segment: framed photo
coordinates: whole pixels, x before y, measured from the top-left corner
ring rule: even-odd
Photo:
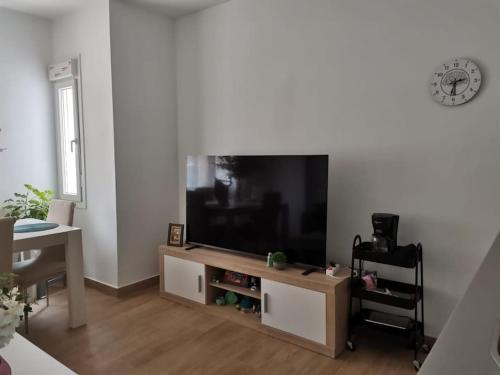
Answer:
[[[167,243],[168,246],[173,246],[182,247],[184,243],[183,236],[184,229],[184,225],[182,224],[176,224],[170,223],[169,225]]]

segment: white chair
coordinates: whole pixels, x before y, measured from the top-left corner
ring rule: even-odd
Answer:
[[[28,287],[42,282],[46,282],[47,292],[46,298],[47,306],[49,305],[48,288],[48,280],[65,274],[66,270],[65,255],[65,249],[63,245],[60,245],[42,249],[40,254],[34,258],[14,263],[12,268],[14,273],[19,276],[16,280],[21,288],[26,292]],[[58,200],[52,200],[50,204],[47,219],[48,222],[56,223],[61,225],[72,226],[73,224],[74,209],[75,205],[73,202]],[[25,310],[25,332],[28,333],[28,314]]]

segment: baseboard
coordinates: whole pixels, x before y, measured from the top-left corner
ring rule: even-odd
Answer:
[[[122,297],[130,294],[134,292],[154,286],[159,286],[159,275],[157,275],[152,277],[118,288],[117,293],[117,297]]]
[[[84,278],[85,286],[87,287],[95,289],[100,291],[106,294],[114,296],[118,296],[117,295],[118,288],[109,285],[86,277]]]
[[[425,343],[432,347],[436,341],[438,339],[436,338],[431,336],[427,336],[427,334],[424,339]]]
[[[135,292],[145,289],[150,287],[159,285],[159,275],[157,275],[125,286],[118,288],[111,286],[95,280],[89,278],[85,278],[85,286],[98,290],[106,294],[111,295],[117,297],[123,297]]]

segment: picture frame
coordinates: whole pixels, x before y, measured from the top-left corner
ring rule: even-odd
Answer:
[[[170,246],[182,247],[184,244],[184,226],[185,225],[181,224],[170,223],[169,225],[168,232],[167,245]]]

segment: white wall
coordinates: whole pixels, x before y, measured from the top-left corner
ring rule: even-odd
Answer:
[[[500,83],[499,12],[494,0],[382,0],[378,1],[354,0],[235,0],[176,21],[179,155],[181,218],[184,214],[185,156],[189,154],[268,154],[329,153],[331,158],[329,197],[328,248],[329,258],[349,264],[352,238],[358,232],[367,239],[371,233],[370,214],[379,211],[400,213],[400,243],[422,241],[424,248],[427,334],[437,335],[479,264],[500,225],[500,125]],[[454,56],[471,57],[481,65],[485,80],[482,92],[473,102],[457,108],[446,108],[432,101],[427,85],[434,67]],[[372,265],[387,276],[411,280],[401,271]]]
[[[111,1],[111,46],[113,90],[118,231],[118,278],[120,287],[158,274],[158,245],[165,242],[169,222],[178,222],[178,201],[177,142],[175,98],[175,57],[173,22],[165,16],[117,1]]]
[[[56,19],[53,24],[53,36],[54,62],[59,62],[70,57],[75,57],[81,54],[84,129],[85,133],[87,208],[76,210],[75,225],[83,229],[85,276],[116,287],[118,283],[118,275],[115,172],[111,65],[110,38],[109,2],[101,0],[88,0],[82,8],[75,12]]]
[[[0,154],[0,203],[13,196],[14,192],[25,192],[23,184],[30,183],[39,188],[56,190],[56,174],[55,129],[52,116],[52,94],[47,75],[47,67],[51,60],[52,47],[50,22],[44,19],[0,8],[0,129],[0,148],[9,148]]]

